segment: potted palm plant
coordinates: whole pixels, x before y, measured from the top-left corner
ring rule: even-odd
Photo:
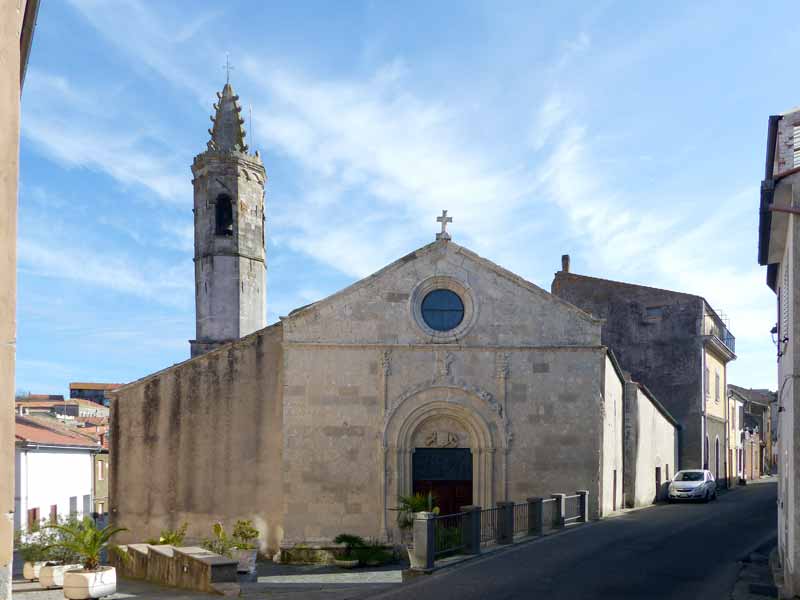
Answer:
[[[111,537],[126,529],[107,526],[99,529],[91,518],[87,517],[83,520],[47,526],[60,534],[53,546],[73,553],[81,559],[81,568],[66,571],[63,576],[63,590],[65,598],[73,600],[97,599],[116,592],[116,571],[113,567],[100,565],[101,554],[105,549],[117,550],[116,546],[111,544]]]
[[[360,561],[356,551],[366,546],[364,539],[356,535],[343,533],[334,538],[334,543],[345,545],[345,550],[342,556],[334,558],[334,563],[341,568],[354,568],[358,566]]]
[[[35,581],[39,579],[41,568],[47,564],[47,554],[45,536],[44,532],[40,530],[25,534],[23,531],[15,531],[14,547],[24,561],[23,572],[23,577],[29,581]]]
[[[237,572],[242,573],[252,573],[256,571],[257,548],[255,541],[258,537],[259,533],[250,520],[240,520],[236,521],[232,532],[234,543],[236,547],[235,557],[238,561]]]
[[[399,502],[397,524],[401,531],[401,539],[405,544],[408,554],[411,568],[420,568],[424,565],[420,564],[414,551],[414,547],[412,530],[414,521],[414,514],[421,512],[431,512],[435,514],[439,514],[439,508],[435,506],[435,498],[431,492],[426,495],[419,493],[411,495],[399,497]]]
[[[63,538],[63,532],[49,528],[45,528],[42,534],[47,545],[46,552],[47,563],[41,568],[39,575],[39,581],[42,587],[50,589],[63,587],[64,575],[67,571],[82,568],[81,558],[74,550],[59,543]],[[76,517],[71,517],[65,521],[61,521],[61,524],[78,524]]]

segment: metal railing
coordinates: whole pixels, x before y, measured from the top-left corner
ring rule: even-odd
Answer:
[[[435,568],[435,562],[456,554],[472,555],[481,553],[484,546],[513,544],[516,535],[531,536],[547,535],[553,531],[588,521],[588,491],[583,490],[571,495],[559,493],[547,498],[528,498],[526,503],[498,502],[496,507],[484,509],[476,506],[463,506],[462,512],[445,515],[436,515],[431,512],[417,513],[414,518],[413,537],[413,568],[426,570]]]
[[[481,544],[493,543],[497,540],[498,526],[498,522],[499,508],[490,508],[481,510],[480,519],[480,540]]]
[[[563,519],[565,523],[575,522],[581,518],[581,509],[580,496],[576,494],[577,495],[569,495],[564,497],[564,514]]]
[[[434,553],[435,557],[451,554],[463,549],[465,545],[464,534],[464,513],[455,513],[455,514],[436,516],[433,520],[434,542]]]
[[[725,325],[719,322],[708,314],[705,319],[703,334],[713,336],[720,340],[731,352],[735,354],[735,337]]]

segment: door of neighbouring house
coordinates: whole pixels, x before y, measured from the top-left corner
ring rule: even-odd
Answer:
[[[661,466],[655,468],[655,494],[657,500],[660,494],[662,482],[661,475]]]
[[[450,514],[458,512],[460,507],[472,504],[472,457],[471,450],[466,448],[417,448],[413,455],[413,492],[425,494],[431,492],[435,498],[435,502],[440,510],[440,514]]]

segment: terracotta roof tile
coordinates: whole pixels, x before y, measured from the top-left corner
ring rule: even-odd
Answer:
[[[64,427],[60,427],[55,424],[47,426],[41,421],[26,417],[15,416],[15,441],[47,445],[70,446],[90,448],[95,448],[99,445],[92,437],[73,432]]]
[[[93,390],[111,390],[116,389],[126,384],[122,383],[107,383],[85,382],[72,382],[69,384],[70,390],[78,389]]]

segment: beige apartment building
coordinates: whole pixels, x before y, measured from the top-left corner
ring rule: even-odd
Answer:
[[[772,331],[778,361],[777,402],[780,453],[778,457],[778,547],[783,576],[782,597],[791,597],[800,592],[800,488],[796,474],[800,464],[800,448],[795,413],[800,410],[800,386],[795,385],[800,369],[800,325],[796,317],[800,308],[800,296],[797,292],[800,278],[800,107],[782,114],[769,116],[765,176],[761,186],[758,258],[760,265],[767,266],[767,285],[776,293],[777,309],[777,320]]]
[[[0,4],[0,138],[0,464],[5,466],[0,477],[0,578],[0,600],[11,599],[11,582],[13,535],[14,488],[14,446],[14,388],[16,321],[16,234],[19,160],[20,100],[38,9],[38,0],[6,0]]]

